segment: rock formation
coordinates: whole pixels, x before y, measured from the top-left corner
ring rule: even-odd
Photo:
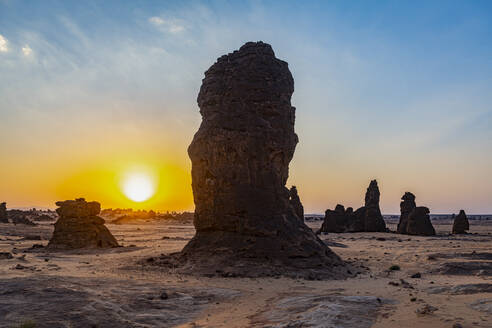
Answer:
[[[100,204],[97,202],[86,202],[84,198],[80,198],[75,200],[69,200],[56,202],[59,218],[55,224],[55,229],[52,237],[48,245],[49,248],[62,248],[66,249],[89,248],[105,248],[118,246],[117,241],[110,232],[104,225],[104,220],[97,215],[100,213]]]
[[[452,230],[452,234],[465,234],[468,229],[469,231],[469,222],[464,210],[460,210],[459,214],[454,218],[453,226]]]
[[[408,221],[406,229],[406,234],[413,235],[417,235],[430,236],[436,234],[432,224],[430,220],[429,213],[430,213],[429,208],[421,206],[423,207],[416,207],[412,210],[408,216]]]
[[[221,57],[206,72],[198,97],[198,103],[203,120],[188,150],[192,165],[192,187],[195,205],[194,223],[197,233],[177,256],[182,272],[208,275],[253,276],[283,275],[304,277],[325,278],[340,276],[339,272],[346,265],[299,218],[289,200],[290,192],[285,186],[288,176],[288,167],[299,139],[294,131],[295,111],[290,102],[294,87],[294,82],[287,63],[276,58],[270,45],[260,42],[248,42],[237,51]]]
[[[364,215],[363,219],[364,225],[363,231],[370,232],[384,232],[387,230],[386,227],[385,222],[382,216],[379,205],[380,197],[380,193],[377,182],[376,180],[372,180],[369,185],[366,192],[365,198]]]
[[[1,202],[3,203],[0,203],[0,223],[7,223],[9,222],[8,218],[7,213],[6,203],[5,202]]]
[[[376,180],[372,180],[366,192],[365,199],[365,205],[354,212],[350,206],[346,211],[342,205],[338,204],[334,211],[328,209],[325,213],[325,218],[321,228],[318,232],[323,232],[327,233],[332,232],[386,232],[387,229],[379,207],[380,192]]]
[[[325,212],[325,217],[321,228],[319,232],[334,232],[336,233],[347,232],[349,222],[353,220],[354,216],[353,213],[353,209],[349,207],[346,211],[343,205],[337,204],[334,210],[327,209]]]
[[[296,214],[301,221],[304,221],[304,209],[299,197],[298,192],[296,186],[292,186],[290,190],[290,202],[293,209]]]
[[[397,229],[397,232],[402,234],[417,235],[429,236],[430,235],[435,235],[435,231],[431,222],[429,215],[430,211],[427,207],[417,207],[415,200],[415,195],[409,192],[405,192],[401,199],[403,200],[400,205],[401,214]]]
[[[406,234],[407,230],[408,221],[408,217],[409,215],[416,206],[415,197],[415,195],[410,192],[405,192],[405,194],[401,197],[402,201],[400,204],[400,208],[401,214],[399,222],[397,228],[397,232],[401,234]]]

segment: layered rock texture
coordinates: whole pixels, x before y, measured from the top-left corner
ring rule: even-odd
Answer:
[[[271,46],[262,42],[248,42],[237,51],[221,57],[206,72],[198,97],[198,103],[203,120],[188,150],[192,163],[192,188],[196,207],[194,221],[196,234],[178,256],[184,271],[208,275],[213,274],[248,276],[264,276],[281,274],[291,276],[326,278],[339,276],[336,272],[345,264],[299,219],[300,211],[292,206],[290,199],[291,194],[285,186],[288,176],[288,167],[299,139],[294,131],[295,111],[290,102],[294,87],[294,82],[287,63],[276,58]]]
[[[292,186],[290,190],[290,202],[292,207],[298,218],[302,221],[304,221],[304,209],[299,197],[298,192],[296,186]]]
[[[110,232],[104,225],[105,220],[98,216],[100,212],[100,204],[97,202],[86,202],[84,198],[80,198],[75,200],[60,201],[55,204],[60,207],[56,211],[60,217],[55,224],[55,229],[52,237],[48,245],[49,248],[75,249],[82,248],[106,248],[119,246],[117,242]]]
[[[464,210],[460,210],[459,214],[454,218],[453,226],[452,230],[452,234],[463,234],[467,233],[467,230],[469,230],[469,223],[468,219]]]
[[[380,193],[376,180],[372,180],[366,192],[365,199],[365,205],[354,212],[352,208],[350,207],[345,210],[344,206],[339,204],[336,206],[335,210],[327,210],[325,213],[325,219],[319,232],[327,233],[332,232],[340,233],[343,232],[383,232],[387,231],[386,225],[382,216],[379,206]]]
[[[415,197],[416,196],[409,192],[407,192],[401,197],[402,201],[400,204],[401,214],[399,223],[397,228],[397,232],[402,234],[417,235],[421,235],[425,236],[436,235],[435,230],[431,222],[429,215],[430,211],[427,207],[416,207]]]
[[[0,223],[7,223],[9,222],[7,214],[7,209],[6,204],[7,203],[3,202],[1,203],[0,204]]]

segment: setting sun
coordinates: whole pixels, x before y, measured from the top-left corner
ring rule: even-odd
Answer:
[[[127,175],[124,180],[122,186],[124,195],[135,202],[142,202],[149,199],[155,192],[155,188],[154,183],[151,177],[144,173],[134,173]]]

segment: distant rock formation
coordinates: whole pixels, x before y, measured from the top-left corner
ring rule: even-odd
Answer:
[[[206,72],[198,97],[198,103],[203,120],[188,150],[192,165],[192,184],[195,206],[194,222],[196,234],[179,255],[182,271],[210,275],[264,276],[280,274],[290,276],[327,278],[338,276],[345,264],[300,220],[289,200],[290,192],[285,186],[288,176],[288,167],[299,139],[294,131],[295,111],[290,102],[294,87],[294,82],[287,63],[276,58],[271,46],[262,42],[248,42],[237,51],[221,57]]]
[[[427,207],[417,207],[415,200],[415,195],[409,192],[405,192],[401,199],[404,200],[400,203],[400,207],[401,213],[400,220],[397,228],[397,232],[403,234],[428,236],[436,234],[430,219],[429,215],[430,211]]]
[[[406,234],[413,235],[417,235],[430,236],[436,234],[432,224],[430,220],[429,214],[430,212],[428,208],[421,206],[422,207],[417,207],[413,209],[408,216],[408,222],[406,230]]]
[[[40,214],[42,215],[35,216],[33,219],[34,221],[43,222],[53,221],[55,219],[52,216],[44,214]]]
[[[7,211],[6,204],[7,203],[3,202],[1,203],[0,204],[0,223],[9,223],[8,217],[7,215]]]
[[[402,201],[400,204],[400,210],[401,214],[399,222],[397,228],[397,232],[401,234],[407,234],[408,217],[411,212],[416,208],[415,195],[410,192],[405,192],[405,194],[401,197]]]
[[[293,206],[294,211],[298,217],[301,221],[304,221],[304,209],[299,197],[298,192],[296,186],[292,186],[290,190],[290,201],[292,208]]]
[[[370,232],[383,232],[387,231],[386,225],[381,213],[379,205],[380,197],[380,193],[377,182],[376,180],[372,180],[369,185],[366,192],[365,199],[365,203],[363,217],[364,226],[363,231]]]
[[[82,248],[106,248],[119,246],[117,242],[110,232],[104,225],[104,220],[97,215],[100,213],[100,204],[97,202],[86,202],[84,198],[80,198],[75,200],[69,200],[56,202],[59,218],[55,224],[55,229],[52,237],[48,245],[49,248],[75,249]]]
[[[346,211],[343,205],[337,204],[334,210],[327,209],[325,212],[325,217],[321,228],[319,232],[334,232],[336,233],[347,232],[349,223],[353,221],[354,217],[353,213],[353,209],[349,207]]]
[[[453,226],[452,230],[452,234],[465,234],[468,229],[469,231],[469,223],[468,219],[464,210],[460,210],[459,214],[454,218]]]
[[[19,224],[27,225],[32,226],[36,226],[37,224],[30,220],[26,215],[14,213],[15,214],[11,214],[10,216],[12,223],[16,225]]]
[[[345,210],[343,205],[338,204],[334,211],[328,209],[325,213],[325,219],[318,233],[324,232],[325,233],[334,232],[338,233],[343,232],[386,232],[387,230],[386,225],[381,213],[379,206],[380,193],[376,180],[372,180],[366,192],[365,199],[365,205],[354,212],[352,208],[350,207]]]

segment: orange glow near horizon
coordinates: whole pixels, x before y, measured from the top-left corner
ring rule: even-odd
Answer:
[[[191,179],[187,170],[179,166],[170,164],[159,165],[129,164],[124,164],[112,170],[108,168],[104,169],[87,170],[73,176],[60,187],[60,194],[77,193],[82,193],[85,198],[101,202],[103,208],[127,208],[163,211],[181,211],[193,209],[193,200],[191,196]],[[67,198],[76,198],[72,196]]]
[[[56,208],[55,202],[59,200],[73,199],[82,197],[90,201],[97,201],[101,203],[102,208],[127,208],[163,211],[193,211],[194,206],[192,198],[190,168],[184,163],[166,163],[162,161],[143,159],[136,164],[130,160],[121,159],[109,161],[102,160],[97,162],[80,164],[76,167],[48,165],[42,168],[43,175],[33,174],[29,177],[16,175],[6,176],[0,189],[0,193],[10,197],[1,199],[6,202],[9,208],[27,207],[50,208]],[[128,190],[124,186],[138,188],[139,178],[148,177],[152,191]],[[28,168],[24,168],[23,171],[33,171]],[[38,165],[38,172],[42,169]],[[133,179],[137,178],[136,185]]]

